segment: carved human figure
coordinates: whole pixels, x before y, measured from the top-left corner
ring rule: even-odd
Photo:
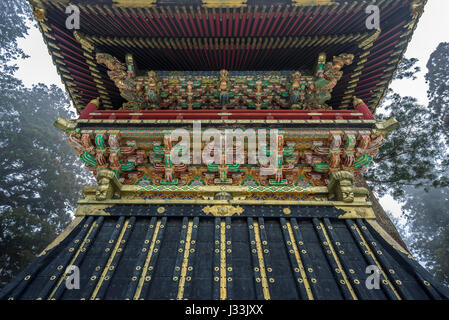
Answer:
[[[224,107],[225,106],[229,103],[229,94],[230,86],[229,73],[228,71],[223,69],[219,73],[218,89],[220,105]]]
[[[91,141],[90,134],[82,134],[81,138],[81,142],[84,149],[86,151],[93,154],[94,152],[95,154],[95,149]]]
[[[379,133],[377,133],[371,137],[371,140],[367,149],[367,153],[371,155],[375,155],[378,151],[380,147],[382,147],[385,143],[385,138],[383,134]]]
[[[110,135],[109,133],[108,143],[110,148],[114,149],[118,149],[120,148],[119,135],[116,133],[111,133]]]
[[[122,97],[129,102],[123,103],[123,108],[128,109],[148,109],[149,107],[144,95],[138,87],[138,83],[136,82],[136,78],[131,76],[135,74],[127,70],[127,66],[116,58],[109,54],[103,53],[96,53],[96,59],[99,64],[105,65],[108,70],[107,74],[118,88]]]
[[[345,152],[344,159],[344,165],[343,163],[344,168],[349,168],[353,166],[355,159],[354,152]]]
[[[120,145],[119,138],[118,134],[109,134],[108,142],[109,146],[109,164],[110,168],[114,171],[119,172],[121,171],[120,158]]]
[[[146,99],[150,104],[155,105],[159,103],[159,96],[158,79],[156,73],[153,71],[149,71],[147,75],[147,80],[145,88]]]
[[[130,78],[134,78],[136,74],[134,59],[132,55],[133,54],[128,54],[125,56],[127,72],[127,77]]]
[[[326,62],[326,58],[327,58],[325,53],[320,53],[318,59],[315,76],[318,78],[322,78],[324,75],[324,66]]]
[[[174,178],[174,167],[173,163],[171,159],[172,143],[171,138],[169,135],[165,135],[164,138],[164,176],[166,181],[172,181]]]
[[[327,86],[328,90],[331,92],[337,83],[341,78],[343,74],[341,70],[344,65],[351,65],[354,58],[354,54],[341,54],[338,56],[334,56],[332,62],[328,62],[324,68],[324,76],[329,82]]]
[[[340,146],[341,148],[342,139],[340,134],[332,134],[330,143],[329,148],[329,155],[330,159],[329,166],[329,170],[334,171],[338,169],[339,169],[341,161],[341,153]]]
[[[166,181],[172,181],[174,178],[174,168],[172,167],[165,167],[164,173],[164,177]]]
[[[359,137],[359,142],[360,140],[357,150],[357,155],[359,155],[366,154],[371,142],[371,138],[368,134],[364,134]]]
[[[304,101],[304,97],[305,87],[301,88],[301,74],[298,70],[292,75],[291,80],[291,86],[289,92],[290,98],[290,102],[293,106],[293,104],[297,104]],[[301,94],[302,89],[303,90],[303,94],[301,96]]]
[[[120,160],[119,155],[117,151],[111,151],[109,155],[109,167],[114,171],[120,172],[121,170]]]
[[[107,167],[107,161],[106,163],[105,153],[100,151],[99,153],[97,150],[96,155],[96,160],[99,166],[103,167]]]
[[[277,144],[276,149],[277,147],[276,161],[275,180],[277,183],[281,183],[283,179],[284,159],[284,149],[283,151],[284,143],[284,138],[282,135],[278,135],[277,140]]]
[[[80,154],[84,152],[84,148],[81,142],[80,135],[74,131],[70,131],[72,132],[68,133],[68,138],[69,142],[73,147],[78,154]]]
[[[99,166],[103,167],[107,167],[106,154],[105,134],[97,134],[95,138],[96,152],[96,160]]]
[[[345,135],[344,140],[345,141],[344,146],[344,153],[343,157],[344,161],[343,164],[343,168],[350,168],[353,166],[355,159],[355,147],[357,140],[355,134],[356,133],[349,133]]]
[[[219,176],[220,182],[225,182],[227,181],[228,167],[226,163],[226,158],[224,154],[223,155],[221,158],[220,164],[218,167]]]

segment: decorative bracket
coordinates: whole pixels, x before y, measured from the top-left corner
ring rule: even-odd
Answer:
[[[364,188],[354,187],[353,176],[352,172],[346,171],[339,171],[331,174],[331,178],[328,186],[329,192],[329,199],[336,197],[338,201],[348,202],[346,203],[352,202],[356,199],[359,201],[365,201],[369,193],[367,189]]]
[[[100,168],[97,172],[97,179],[98,185],[95,192],[96,200],[101,201],[108,200],[112,199],[114,195],[118,194],[120,197],[121,185],[116,176],[114,172],[108,169]]]
[[[76,129],[77,125],[75,121],[62,118],[63,117],[58,117],[56,121],[54,122],[54,126],[59,129],[65,132],[71,131]]]
[[[383,134],[385,136],[390,132],[397,129],[399,125],[398,121],[393,117],[392,118],[385,120],[381,122],[376,123],[376,129],[377,129],[379,133]]]

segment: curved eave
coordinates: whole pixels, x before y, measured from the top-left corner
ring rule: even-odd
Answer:
[[[381,33],[372,38],[374,32],[366,29],[365,22],[367,15],[364,11],[367,1],[327,1],[323,2],[277,1],[269,7],[263,0],[256,6],[254,1],[226,1],[222,8],[210,1],[166,1],[153,1],[144,6],[138,1],[72,1],[80,7],[81,18],[80,33],[86,41],[78,42],[72,31],[65,28],[67,1],[43,1],[31,1],[34,10],[45,9],[44,17],[38,23],[58,71],[77,109],[81,111],[90,100],[100,97],[106,106],[117,108],[123,101],[117,89],[107,76],[104,68],[95,62],[95,51],[104,51],[122,57],[128,52],[134,53],[138,65],[143,69],[168,70],[218,70],[224,68],[231,70],[283,70],[308,69],[312,67],[318,53],[324,51],[330,56],[345,52],[355,53],[356,57],[353,65],[345,69],[345,74],[334,90],[332,99],[329,104],[335,108],[349,106],[353,95],[362,98],[373,111],[382,99],[415,29],[421,13],[412,9],[412,0],[385,0],[378,3],[381,15]]]

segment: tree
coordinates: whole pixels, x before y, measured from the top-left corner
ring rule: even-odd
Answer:
[[[0,287],[9,282],[13,276],[22,270],[35,258],[37,253],[48,244],[49,236],[55,236],[58,232],[54,225],[46,221],[39,216],[31,213],[27,210],[19,207],[19,208],[10,209],[3,211],[0,216]]]
[[[38,253],[56,237],[71,220],[71,215],[80,196],[81,185],[86,183],[88,175],[63,133],[54,128],[52,124],[58,116],[70,118],[69,99],[63,91],[55,86],[50,87],[39,84],[30,89],[25,87],[22,82],[13,75],[16,68],[16,60],[26,57],[17,45],[17,39],[26,35],[28,30],[27,23],[31,16],[31,10],[25,0],[0,1],[0,17],[2,21],[0,28],[0,183],[0,288],[4,285],[36,257]]]
[[[416,66],[419,60],[415,58],[408,59],[404,57],[400,64],[399,65],[395,75],[395,80],[410,79],[414,80],[418,77],[416,77],[416,73],[420,72],[421,68],[418,66]]]
[[[442,129],[442,132],[445,137],[447,142],[449,142],[449,63],[448,65],[449,57],[449,43],[440,43],[436,50],[431,55],[427,65],[428,72],[426,75],[426,80],[429,84],[428,97],[430,101],[428,106],[435,116],[437,125]]]
[[[14,63],[17,59],[23,59],[27,57],[17,44],[17,40],[27,35],[28,31],[27,22],[32,21],[31,10],[30,6],[26,2],[25,0],[9,0],[0,2],[0,21],[2,21],[0,28],[0,73],[12,75],[12,73],[18,68]]]
[[[71,220],[70,212],[73,212],[77,201],[80,197],[81,186],[86,183],[87,173],[62,132],[51,125],[58,116],[69,118],[67,95],[55,86],[50,87],[40,84],[30,89],[23,87],[20,82],[13,79],[18,86],[0,91],[0,137],[0,226],[0,282],[6,282],[48,244],[56,237]],[[32,225],[17,227],[23,223]],[[28,247],[23,251],[14,249]],[[30,226],[35,231],[30,232]],[[16,243],[23,240],[28,242]]]
[[[429,84],[428,96],[430,100],[428,106],[420,105],[414,97],[403,97],[390,90],[377,117],[383,119],[394,116],[399,122],[399,128],[390,133],[385,144],[375,159],[375,163],[365,175],[366,180],[379,196],[389,193],[397,200],[403,203],[403,217],[395,222],[410,250],[428,269],[440,281],[449,285],[449,198],[448,175],[449,171],[447,139],[448,135],[448,102],[449,68],[447,64],[449,57],[449,44],[440,44],[437,49],[431,56],[427,65],[428,71],[426,78]],[[414,79],[417,69],[412,70],[417,61],[416,59],[404,60],[397,71],[396,79]]]
[[[446,147],[440,140],[443,135],[442,128],[438,124],[438,119],[431,111],[429,106],[420,105],[414,97],[403,97],[390,90],[383,102],[380,113],[376,115],[378,119],[386,119],[394,116],[399,122],[399,128],[393,131],[388,135],[386,143],[379,151],[373,164],[365,175],[365,179],[378,195],[382,196],[389,192],[396,200],[401,201],[405,200],[404,186],[429,187],[444,187],[449,185],[449,179],[445,173],[448,167]],[[399,79],[413,78],[415,73],[407,71],[417,62],[415,58],[411,64],[406,58],[401,65],[398,75]]]
[[[436,277],[442,283],[449,285],[449,189],[447,185],[447,178],[449,174],[448,156],[449,128],[449,67],[447,63],[449,59],[449,43],[441,43],[431,55],[427,64],[427,70],[426,79],[429,85],[428,95],[429,104],[426,110],[430,115],[432,130],[427,133],[433,142],[433,149],[440,149],[439,155],[433,162],[437,172],[437,178],[431,185],[427,184],[417,187],[406,187],[404,191],[406,195],[403,210],[405,214],[405,219],[402,225],[403,232],[405,239],[412,251]]]
[[[419,260],[423,262],[430,272],[434,274],[438,280],[449,286],[449,188],[434,188],[426,192],[419,188],[407,188],[407,197],[408,199],[403,207],[406,222],[402,228],[406,236],[405,239],[414,254]]]

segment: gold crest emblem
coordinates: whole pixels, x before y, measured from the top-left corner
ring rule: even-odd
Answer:
[[[201,210],[207,214],[211,214],[214,216],[221,217],[232,216],[235,214],[241,215],[239,214],[243,213],[244,209],[239,206],[235,207],[231,205],[216,205],[212,206],[207,206]]]

